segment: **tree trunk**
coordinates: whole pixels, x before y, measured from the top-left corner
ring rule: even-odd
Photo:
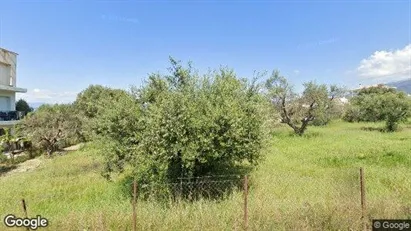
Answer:
[[[47,150],[47,157],[50,158],[51,158],[52,150],[51,151],[48,147]]]

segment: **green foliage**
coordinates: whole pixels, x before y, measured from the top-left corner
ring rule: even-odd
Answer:
[[[355,106],[354,106],[350,104],[347,108],[342,118],[344,121],[351,122],[360,122],[360,112],[361,114],[359,107]]]
[[[310,123],[314,123],[314,125],[325,125],[333,118],[339,116],[337,112],[337,104],[334,102],[336,98],[340,96],[344,93],[344,89],[338,87],[333,85],[329,87],[323,84],[319,85],[314,82],[308,82],[304,84],[304,92],[300,95],[295,92],[285,77],[281,76],[278,71],[274,71],[265,84],[267,95],[276,110],[280,112],[281,122],[286,124],[292,128],[296,134],[303,135],[307,127]]]
[[[16,111],[21,111],[25,113],[23,114],[27,114],[33,111],[33,108],[29,106],[29,104],[23,99],[19,99],[16,103]]]
[[[83,124],[83,132],[86,140],[90,140],[94,139],[96,135],[113,134],[109,129],[118,129],[122,127],[118,126],[113,126],[116,122],[108,120],[113,116],[118,116],[117,120],[123,116],[121,113],[125,113],[121,110],[128,110],[132,108],[119,107],[119,104],[122,105],[134,106],[129,93],[120,89],[114,89],[98,85],[91,85],[86,89],[78,94],[76,101],[74,103],[74,107],[80,112]],[[110,121],[111,125],[106,124]]]
[[[386,85],[380,84],[376,86],[362,88],[358,90],[357,91],[357,95],[360,96],[370,95],[375,94],[380,95],[388,93],[397,93],[397,90],[394,88],[387,87],[385,86]]]
[[[16,137],[12,135],[11,130],[10,128],[7,128],[3,130],[4,134],[0,136],[0,141],[2,145],[2,151],[12,151],[13,149],[13,148],[12,144],[15,138]]]
[[[392,93],[386,95],[383,100],[382,114],[385,116],[386,126],[387,131],[388,131],[392,132],[397,130],[398,128],[398,123],[401,122],[405,122],[410,114],[410,111],[411,105],[409,101],[406,97],[405,94],[401,93],[395,94],[396,93]]]
[[[351,106],[344,116],[344,120],[349,122],[360,121],[370,122],[385,121],[386,123],[385,129],[390,132],[398,130],[398,123],[405,121],[410,114],[410,110],[411,106],[409,98],[402,92],[398,92],[393,88],[388,88],[382,85],[378,85],[378,86],[361,89],[356,96],[352,98],[350,102]]]
[[[260,88],[256,82],[249,83],[245,80],[239,80],[231,69],[224,68],[210,73],[203,77],[198,76],[190,66],[186,68],[176,61],[171,59],[170,75],[164,76],[157,74],[150,75],[147,84],[140,89],[134,88],[134,93],[136,101],[136,107],[131,100],[123,104],[118,104],[118,110],[123,110],[129,118],[125,119],[112,116],[106,119],[107,123],[126,124],[122,130],[125,134],[120,135],[120,130],[112,130],[104,135],[110,139],[103,139],[107,149],[107,173],[124,170],[127,166],[131,167],[131,175],[137,178],[141,184],[147,183],[175,181],[180,177],[194,177],[218,174],[240,168],[249,164],[256,165],[261,158],[260,151],[265,143],[266,131],[269,123],[264,98],[258,93]],[[115,119],[121,120],[114,123]]]
[[[8,161],[8,159],[6,155],[5,156],[3,152],[1,149],[0,156],[0,164],[7,163]]]
[[[410,218],[411,196],[411,157],[410,152],[411,126],[396,133],[381,133],[360,130],[364,126],[373,126],[377,128],[380,124],[335,122],[325,127],[310,127],[305,135],[317,134],[309,138],[290,136],[287,126],[276,129],[275,144],[266,149],[266,159],[248,176],[253,185],[249,191],[249,230],[362,230],[361,215],[359,177],[359,167],[364,167],[366,175],[368,217],[399,217]],[[29,211],[38,212],[51,221],[47,230],[132,230],[130,198],[121,196],[118,185],[108,182],[101,178],[98,172],[102,164],[101,157],[95,155],[95,149],[87,145],[87,149],[74,152],[51,161],[44,161],[40,157],[41,167],[25,173],[11,173],[0,177],[0,214],[23,214],[17,203],[23,198],[30,198]],[[243,221],[240,216],[243,208],[243,192],[239,191],[223,201],[201,200],[192,202],[162,203],[155,201],[137,201],[137,230],[143,230],[241,230]],[[123,193],[128,195],[131,189],[129,181]],[[139,192],[143,185],[138,185]]]
[[[312,125],[317,126],[324,126],[328,124],[333,120],[339,119],[342,118],[345,109],[343,104],[342,103],[338,103],[335,101],[331,101],[329,105],[329,108],[325,107],[317,109],[316,115],[314,119],[311,123]]]
[[[75,143],[81,140],[82,135],[81,130],[81,122],[77,112],[71,104],[57,104],[53,105],[43,105],[36,110],[36,112],[25,117],[17,127],[17,135],[24,136],[31,140],[33,144],[36,148],[45,149],[49,157],[54,151],[58,150],[62,142]]]

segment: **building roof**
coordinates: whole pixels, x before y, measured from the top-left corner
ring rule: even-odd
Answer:
[[[18,55],[18,53],[5,49],[0,47],[0,50],[4,52],[12,53],[13,54]]]

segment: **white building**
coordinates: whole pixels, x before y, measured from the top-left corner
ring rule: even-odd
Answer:
[[[17,57],[18,54],[4,49],[0,47],[0,128],[11,127],[17,123],[20,118],[21,113],[16,111],[15,105],[16,101],[16,93],[26,93],[27,89],[17,87],[16,83]]]

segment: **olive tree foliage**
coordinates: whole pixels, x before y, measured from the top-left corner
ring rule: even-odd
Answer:
[[[397,130],[399,122],[405,121],[410,114],[410,109],[411,107],[409,98],[404,92],[400,92],[393,88],[389,88],[381,85],[361,89],[357,91],[355,96],[350,101],[350,107],[344,115],[344,120],[351,122],[361,122],[359,121],[369,122],[386,121],[386,130],[391,132]]]
[[[99,85],[90,85],[89,87],[78,94],[74,104],[74,106],[79,112],[83,122],[83,130],[85,135],[85,139],[89,141],[96,139],[102,135],[109,135],[114,134],[113,130],[121,129],[121,126],[115,126],[107,123],[115,123],[113,116],[122,117],[122,110],[131,109],[131,108],[122,107],[128,105],[127,102],[133,101],[131,94],[126,91],[119,89],[114,89]],[[121,135],[120,131],[119,135]]]
[[[286,78],[280,75],[279,71],[274,71],[265,84],[267,96],[268,96],[273,105],[280,114],[282,123],[286,124],[292,128],[297,135],[303,135],[307,128],[307,126],[318,118],[320,118],[324,121],[328,122],[332,118],[332,114],[335,106],[334,102],[336,98],[340,96],[344,93],[343,89],[334,85],[327,87],[327,85],[322,84],[320,85],[313,82],[304,83],[304,90],[301,94],[297,94],[289,83]]]
[[[63,104],[47,105],[48,104],[40,106],[34,113],[28,114],[17,126],[16,132],[20,136],[27,137],[35,147],[46,151],[46,152],[49,157],[63,146],[67,144],[72,144],[80,141],[82,136],[81,125],[81,121],[75,108],[70,104]]]
[[[267,103],[263,96],[259,93],[260,87],[256,81],[250,82],[238,78],[232,69],[224,68],[211,72],[207,75],[201,76],[193,69],[190,63],[187,67],[182,66],[180,62],[170,58],[171,66],[169,75],[151,74],[144,86],[132,90],[135,101],[135,107],[131,101],[124,105],[119,104],[117,110],[126,110],[131,118],[121,119],[116,124],[133,122],[125,127],[126,135],[117,135],[122,131],[113,131],[110,140],[111,149],[116,151],[106,152],[107,162],[106,174],[108,178],[113,172],[126,170],[142,184],[146,183],[175,181],[181,177],[198,177],[208,175],[222,174],[235,171],[245,166],[255,166],[261,158],[261,151],[266,142],[268,128],[272,121],[268,120]]]

